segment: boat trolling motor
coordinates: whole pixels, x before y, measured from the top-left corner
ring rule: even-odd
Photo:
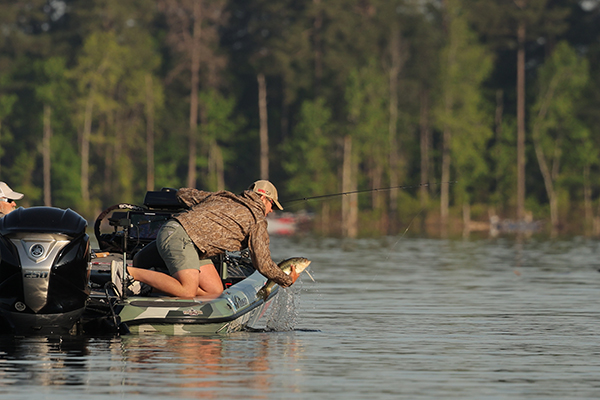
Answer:
[[[70,209],[65,210],[52,207],[32,207],[27,209],[20,207],[0,219],[0,333],[23,334],[65,334],[73,332],[85,309],[90,292],[89,282],[91,261],[89,237],[86,233],[87,223],[85,219]]]

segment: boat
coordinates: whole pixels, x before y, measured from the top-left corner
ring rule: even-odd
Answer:
[[[267,216],[268,226],[268,231],[270,235],[286,236],[290,236],[310,231],[314,219],[314,215],[303,210],[298,212],[279,212],[273,213]]]
[[[147,191],[143,206],[122,203],[109,207],[100,213],[93,227],[99,248],[92,250],[86,220],[73,210],[50,207],[18,208],[0,219],[0,334],[86,335],[159,333],[176,335],[185,334],[214,334],[235,332],[256,326],[272,304],[278,292],[278,285],[267,297],[256,295],[267,282],[267,278],[254,269],[247,250],[240,252],[221,255],[212,260],[222,279],[225,290],[218,297],[185,299],[157,294],[122,296],[111,281],[111,268],[121,268],[125,265],[160,270],[165,267],[156,249],[155,240],[158,230],[172,215],[182,210],[174,189],[165,188],[159,191]]]

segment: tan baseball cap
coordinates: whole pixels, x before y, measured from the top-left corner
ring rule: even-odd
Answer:
[[[0,197],[4,197],[13,200],[17,200],[22,199],[24,195],[21,193],[16,192],[11,189],[5,182],[0,182]]]
[[[278,193],[275,187],[270,181],[266,180],[258,180],[251,185],[248,189],[257,193],[258,194],[263,195],[271,199],[280,210],[284,209],[278,201]]]

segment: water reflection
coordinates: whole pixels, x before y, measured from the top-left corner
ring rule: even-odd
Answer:
[[[259,394],[269,393],[274,382],[278,380],[282,371],[273,364],[273,360],[280,360],[288,366],[295,364],[301,353],[301,349],[295,341],[293,335],[283,334],[275,338],[276,333],[240,333],[226,337],[213,337],[209,338],[197,337],[123,337],[123,347],[130,370],[129,375],[136,378],[153,366],[164,372],[166,364],[170,372],[166,381],[152,381],[151,385],[167,386],[180,396],[210,398],[222,397],[224,392],[229,392],[230,396],[242,398],[250,393]],[[127,382],[128,385],[145,385],[149,383],[135,378]]]
[[[168,387],[183,397],[219,398],[224,387],[243,387],[260,392],[268,391],[273,375],[269,371],[269,340],[253,340],[249,342],[239,335],[235,338],[209,337],[124,337],[122,343],[124,358],[129,366],[127,372],[130,377],[126,382],[128,386],[149,386]],[[168,376],[162,379],[147,381],[138,379],[151,371],[164,371],[166,367],[169,371]]]
[[[282,290],[276,302],[265,316],[265,331],[258,330],[227,335],[201,336],[172,336],[164,335],[105,337],[22,337],[0,336],[0,392],[13,400],[20,396],[24,398],[40,392],[53,393],[57,399],[71,392],[60,387],[84,386],[86,394],[97,396],[127,396],[142,395],[150,397],[175,396],[179,398],[221,398],[225,392],[229,398],[261,397],[273,390],[273,384],[281,388],[282,371],[299,363],[304,349],[296,339],[293,329],[298,315],[296,308],[299,293],[298,288]],[[302,368],[294,367],[295,383],[301,375]],[[284,384],[298,390],[293,382]]]
[[[24,338],[0,337],[0,385],[2,394],[23,393],[34,388],[57,386],[86,386],[86,393],[100,395],[125,395],[172,396],[190,398],[219,398],[227,391],[229,398],[244,398],[250,393],[257,397],[270,392],[274,383],[279,387],[284,365],[286,369],[292,367],[297,382],[303,368],[296,366],[302,358],[303,349],[292,332],[241,333],[224,336],[202,337],[185,337],[154,335],[148,336],[127,336],[111,338],[90,338],[80,337],[58,338],[34,337]]]
[[[28,338],[7,336],[2,336],[0,340],[0,387],[11,385],[37,385],[41,386],[56,385],[80,385],[85,384],[85,378],[78,372],[87,370],[86,356],[89,354],[87,348],[87,339],[80,337],[32,337]]]
[[[434,240],[413,238],[345,241],[333,240],[284,241],[273,238],[275,258],[299,255],[311,257],[315,285],[308,280],[296,288],[296,329],[279,332],[249,332],[220,336],[177,337],[160,335],[70,339],[24,338],[0,340],[0,397],[14,400],[40,397],[52,400],[71,398],[215,398],[240,399],[254,398],[339,399],[525,398],[529,399],[598,398],[600,387],[596,378],[600,372],[598,332],[600,328],[597,300],[600,295],[599,242],[582,238],[565,241],[528,238],[521,241],[503,238],[473,241]]]

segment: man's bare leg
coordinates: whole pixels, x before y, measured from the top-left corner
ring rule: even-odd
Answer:
[[[197,290],[197,296],[216,296],[220,295],[223,291],[223,284],[220,276],[213,264],[208,264],[200,266],[199,282]]]
[[[163,273],[151,270],[132,267],[128,267],[128,272],[134,279],[147,284],[159,291],[168,295],[185,298],[193,298],[197,296],[217,296],[223,291],[222,282],[215,268],[211,263],[200,267],[200,271],[193,269],[188,269],[179,271],[173,276]]]

